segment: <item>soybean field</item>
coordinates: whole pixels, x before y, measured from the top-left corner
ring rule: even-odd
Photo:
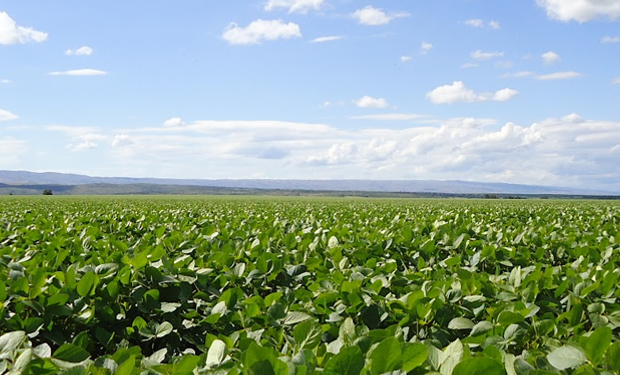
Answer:
[[[3,197],[0,201],[0,374],[164,374],[347,375],[416,374],[469,375],[620,374],[620,202],[533,200],[444,200],[214,197]]]

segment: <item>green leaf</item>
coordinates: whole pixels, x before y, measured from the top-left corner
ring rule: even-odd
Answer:
[[[492,323],[488,321],[481,321],[477,323],[476,323],[472,329],[471,333],[470,331],[470,336],[475,337],[475,336],[479,336],[485,334],[493,329],[493,327],[494,327]]]
[[[94,288],[98,279],[97,275],[94,272],[90,271],[85,274],[81,278],[77,285],[77,291],[80,296],[83,297],[90,295]]]
[[[172,332],[174,327],[173,327],[171,323],[165,321],[160,324],[157,327],[155,331],[155,336],[158,338],[164,337]]]
[[[402,351],[400,343],[395,337],[391,337],[382,341],[372,352],[370,356],[371,364],[371,372],[373,375],[377,375],[402,369]]]
[[[55,351],[52,357],[64,361],[74,363],[78,363],[83,361],[89,358],[90,354],[83,348],[73,344],[64,344]]]
[[[117,367],[116,371],[113,375],[131,375],[135,367],[135,356],[131,355]]]
[[[0,302],[4,302],[6,300],[7,296],[7,290],[6,285],[1,279],[0,281]]]
[[[453,319],[449,322],[448,327],[449,329],[458,330],[467,330],[471,329],[475,326],[473,322],[469,319],[461,317],[458,317]]]
[[[328,248],[331,249],[336,247],[339,245],[339,241],[338,240],[335,236],[331,236],[328,241]]]
[[[313,321],[308,320],[299,324],[294,328],[293,332],[293,336],[295,341],[296,347],[298,352],[304,350],[308,349],[309,350],[313,349],[320,344],[321,340],[322,331],[320,326]]]
[[[242,362],[244,367],[249,375],[288,375],[288,366],[283,362],[278,359],[274,349],[259,346],[255,341],[252,341],[246,351],[242,352]]]
[[[212,369],[210,368],[215,368],[222,364],[226,356],[227,349],[226,344],[222,341],[216,338],[212,343],[208,351],[206,360],[206,364],[207,368]]]
[[[339,331],[339,337],[346,346],[352,345],[354,341],[357,336],[355,328],[355,323],[351,317],[347,317],[344,321],[340,326]]]
[[[563,370],[577,367],[588,361],[587,360],[587,356],[579,349],[571,346],[563,346],[553,351],[547,355],[547,359],[551,365],[558,369]]]
[[[611,344],[612,338],[612,329],[608,327],[600,327],[595,330],[587,339],[584,348],[585,353],[590,362],[596,366],[600,363],[604,356],[607,350]]]
[[[26,333],[23,331],[14,331],[3,334],[0,338],[0,358],[9,358],[12,352],[22,344],[26,339]]]
[[[484,357],[478,357],[474,358],[469,358],[462,361],[456,365],[452,373],[460,375],[504,375],[505,373],[504,366],[499,362],[493,359]]]
[[[311,316],[305,313],[296,311],[294,312],[289,312],[284,319],[283,318],[282,324],[287,325],[293,325],[302,322],[306,320],[311,319]]]
[[[419,343],[410,343],[405,345],[402,355],[403,369],[405,372],[409,372],[415,368],[423,364],[426,360],[428,356],[428,349],[425,344]]]
[[[330,359],[325,366],[323,373],[323,375],[359,375],[364,367],[364,357],[361,350],[358,346],[353,346],[341,349],[339,353]]]
[[[612,370],[616,372],[616,373],[620,373],[620,342],[616,342],[608,348],[606,356],[608,363]]]

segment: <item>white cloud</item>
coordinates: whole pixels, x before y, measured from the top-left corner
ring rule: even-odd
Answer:
[[[350,117],[351,119],[360,120],[367,120],[388,121],[406,121],[415,120],[426,117],[428,116],[418,114],[398,113],[393,113],[389,114],[377,114],[354,116]]]
[[[423,42],[421,45],[420,49],[420,53],[424,55],[428,53],[432,48],[433,50],[433,46],[431,43]]]
[[[466,20],[464,23],[465,25],[476,28],[480,28],[484,27],[484,21],[481,19],[469,19],[471,20]]]
[[[98,141],[106,141],[109,137],[101,133],[98,128],[87,126],[79,126],[51,125],[45,127],[46,130],[65,134],[71,141],[66,147],[68,150],[76,152],[90,150],[94,149],[98,147]]]
[[[620,150],[620,122],[587,120],[572,113],[564,117],[545,119],[525,126],[509,122],[498,126],[495,120],[483,118],[413,118],[402,123],[408,125],[390,129],[379,119],[365,127],[339,128],[330,125],[271,121],[201,121],[190,123],[183,127],[154,127],[122,130],[133,142],[129,147],[103,148],[100,152],[104,157],[94,159],[88,166],[89,171],[105,170],[111,175],[189,178],[256,178],[301,179],[450,179],[604,188],[620,192],[620,165],[617,161]],[[119,133],[110,129],[107,133],[110,145]],[[0,164],[6,162],[2,143],[0,144]],[[17,169],[21,166],[13,163],[10,168]],[[90,141],[101,146],[104,142]],[[77,145],[84,141],[73,141]]]
[[[163,124],[163,126],[168,127],[181,127],[186,125],[182,118],[176,117],[166,120]]]
[[[309,42],[311,43],[321,43],[339,40],[344,38],[344,36],[325,36],[323,37],[319,37],[314,39]]]
[[[480,50],[476,50],[470,54],[471,57],[476,60],[481,61],[487,60],[498,57],[503,57],[505,53],[501,52],[484,52]]]
[[[463,22],[466,25],[473,28],[483,28],[485,27],[485,21],[481,19],[470,19]],[[492,20],[487,23],[486,22],[486,26],[494,30],[498,30],[502,27],[499,21]]]
[[[613,79],[615,80],[612,80],[611,84],[616,85],[620,85],[620,77],[617,78]]]
[[[518,94],[518,91],[507,88],[496,91],[494,94],[478,94],[466,87],[464,83],[460,81],[456,81],[449,85],[445,85],[438,87],[427,93],[427,98],[432,102],[436,104],[451,104],[459,102],[470,103],[488,101],[505,101],[509,100]]]
[[[0,109],[0,121],[6,121],[13,120],[18,118],[18,116],[8,111]]]
[[[2,79],[1,81],[0,79],[0,83],[5,84],[10,84],[11,82],[10,80],[6,79]]]
[[[50,72],[49,75],[56,76],[98,76],[105,75],[109,74],[105,71],[92,69],[80,69],[76,70],[62,71]]]
[[[320,10],[321,7],[325,0],[269,0],[265,5],[265,10],[270,11],[279,8],[288,8],[288,13],[299,13],[304,14],[311,10]]]
[[[232,22],[222,36],[228,43],[235,45],[242,45],[259,44],[264,40],[271,41],[279,39],[286,39],[302,36],[299,25],[292,22],[285,23],[281,20],[265,20],[259,19],[252,22],[246,27],[241,27]]]
[[[473,63],[469,62],[471,63],[465,63],[461,65],[461,68],[463,69],[476,68],[481,66],[477,63]]]
[[[84,140],[84,141],[78,144],[68,144],[67,147],[70,151],[78,152],[81,151],[85,151],[94,149],[98,147],[98,144],[94,142],[88,140]]]
[[[601,42],[604,43],[608,44],[611,43],[620,43],[620,36],[616,36],[606,36],[601,39]]]
[[[555,19],[566,22],[573,20],[583,23],[598,18],[606,18],[614,20],[620,17],[620,2],[613,0],[536,0],[539,6],[545,8],[548,18]]]
[[[400,58],[401,62],[405,63],[410,61],[413,58],[410,56],[401,56]]]
[[[32,28],[19,26],[16,23],[6,12],[0,12],[0,44],[5,45],[18,44],[22,44],[30,42],[36,42],[40,43],[48,39],[48,34],[44,32],[38,31]]]
[[[332,107],[345,105],[343,101],[338,101],[334,102],[330,101],[325,101],[321,106],[321,108],[327,108]]]
[[[539,75],[535,77],[539,80],[560,80],[576,78],[582,76],[582,74],[578,72],[572,71],[567,71],[565,72],[560,72],[543,75]]]
[[[358,107],[363,108],[384,108],[388,106],[388,102],[383,98],[375,98],[368,96],[363,96],[363,97],[359,99],[354,101],[354,102]]]
[[[83,46],[74,50],[70,49],[69,48],[66,52],[65,50],[65,55],[74,56],[89,56],[93,53],[93,49],[92,48],[87,46]]]
[[[518,71],[520,72],[516,72],[506,73],[502,75],[502,78],[520,78],[532,76],[534,75],[534,73],[530,71]]]
[[[494,94],[491,100],[497,101],[501,102],[510,100],[511,99],[518,94],[518,91],[513,89],[505,88],[500,90],[499,90],[495,93]]]
[[[10,167],[12,168],[17,167],[17,163],[22,155],[26,155],[28,150],[27,141],[16,139],[11,137],[0,138],[0,166],[4,168]]]
[[[400,12],[387,14],[381,9],[370,6],[365,7],[357,10],[353,13],[351,15],[352,18],[357,19],[360,24],[372,26],[382,25],[390,23],[393,20],[397,18],[409,17],[411,15],[406,12]]]
[[[119,134],[115,135],[113,139],[111,144],[113,148],[119,148],[129,146],[133,144],[133,142],[128,134]]]
[[[550,52],[543,53],[541,56],[542,59],[545,64],[552,64],[557,62],[561,60],[561,57],[556,53],[552,51],[548,51]]]

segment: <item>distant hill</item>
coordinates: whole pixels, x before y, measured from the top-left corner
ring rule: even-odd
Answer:
[[[457,194],[548,195],[620,195],[616,192],[548,186],[476,182],[452,180],[447,181],[425,180],[284,180],[262,179],[169,179],[113,177],[94,177],[83,175],[48,172],[42,173],[23,171],[0,171],[0,183],[10,186],[0,186],[2,193],[6,193],[6,189],[15,189],[15,194],[20,194],[17,189],[50,189],[66,194],[184,194],[198,194],[221,193],[222,190],[230,192],[236,189],[247,190],[292,191],[343,192],[412,193]]]

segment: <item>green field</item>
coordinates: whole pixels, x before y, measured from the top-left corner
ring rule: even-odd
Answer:
[[[443,200],[217,197],[100,197],[3,197],[0,201],[0,373],[25,374],[236,374],[277,375],[440,374],[445,375],[620,374],[620,202],[569,201]]]

